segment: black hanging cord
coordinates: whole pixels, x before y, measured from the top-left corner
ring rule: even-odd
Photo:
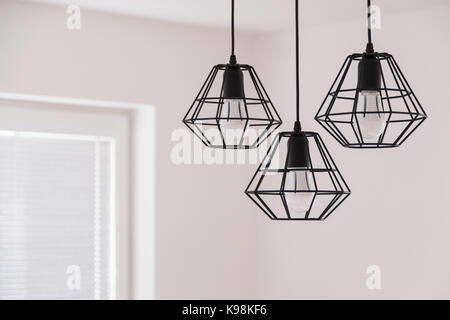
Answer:
[[[299,63],[299,0],[296,0],[296,14],[295,18],[296,22],[296,72],[296,121],[294,130],[297,131],[301,131],[300,120],[300,89],[299,68],[300,68]]]
[[[368,43],[372,44],[372,39],[371,28],[372,30],[371,21],[371,0],[368,0],[367,2],[368,26]]]
[[[235,6],[234,4],[234,0],[231,0],[231,43],[232,41],[231,51],[230,64],[236,64],[235,49],[235,39],[234,14],[235,9],[234,11]]]
[[[366,49],[366,53],[372,53],[374,52],[372,40],[372,33],[371,14],[371,0],[367,0],[367,11],[368,35],[368,41]]]

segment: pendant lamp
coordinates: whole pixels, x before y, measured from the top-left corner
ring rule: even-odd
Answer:
[[[350,194],[350,190],[321,138],[319,134],[315,132],[303,131],[300,122],[299,69],[299,35],[298,0],[296,0],[296,119],[293,131],[279,133],[253,177],[245,192],[262,211],[272,220],[325,220]]]
[[[422,123],[428,117],[396,61],[390,53],[379,53],[374,51],[371,32],[371,1],[368,0],[368,42],[364,53],[355,53],[348,56],[345,61],[326,96],[315,118],[342,146],[352,148],[387,148],[400,146]]]
[[[267,93],[253,67],[245,64],[238,64],[235,56],[234,23],[234,0],[231,0],[231,32],[232,46],[230,59],[228,64],[219,64],[213,67],[194,101],[183,120],[184,124],[208,147],[227,149],[245,149],[256,148],[280,126],[282,122]]]

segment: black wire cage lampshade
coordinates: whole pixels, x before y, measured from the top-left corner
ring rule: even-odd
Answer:
[[[334,211],[350,194],[350,190],[321,138],[318,133],[295,130],[291,132],[283,132],[278,135],[253,177],[245,192],[251,199],[270,219],[277,220],[326,220]]]
[[[365,52],[352,54],[347,57],[325,98],[315,118],[342,146],[353,148],[381,148],[398,147],[418,128],[427,117],[425,112],[394,57],[388,53],[379,53],[374,51],[371,34],[371,1],[368,0],[368,44]]]
[[[238,64],[234,52],[234,0],[231,0],[232,8],[232,53],[228,64],[219,64],[213,67],[194,101],[183,120],[188,127],[207,147],[227,149],[245,149],[256,148],[274,132],[282,123],[281,119],[266,91],[259,77],[252,66],[245,64]]]
[[[296,61],[297,101],[296,105],[297,117],[293,131],[279,133],[273,142],[250,182],[245,192],[256,205],[272,220],[309,220],[313,221],[324,220],[330,216],[335,210],[350,194],[350,190],[319,134],[315,132],[302,131],[300,122],[299,83],[299,42],[298,19],[298,0],[296,0]]]

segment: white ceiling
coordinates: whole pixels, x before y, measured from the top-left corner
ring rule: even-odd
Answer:
[[[219,27],[228,27],[230,18],[230,0],[25,0],[30,1],[62,5],[77,4],[82,8],[169,21],[192,24]],[[236,0],[236,25],[238,29],[254,32],[263,32],[291,27],[293,20],[294,0]],[[306,25],[314,25],[351,19],[364,19],[366,0],[300,0],[301,24]],[[374,0],[373,4],[380,6],[385,14],[399,12],[403,10],[416,10],[439,5],[448,5],[450,0]]]

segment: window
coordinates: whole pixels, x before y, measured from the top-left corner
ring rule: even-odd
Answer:
[[[129,175],[128,171],[129,159],[129,119],[127,111],[35,104],[28,106],[5,106],[0,104],[0,299],[111,299],[128,297],[128,251]]]
[[[13,299],[78,298],[104,299],[112,297],[112,286],[115,272],[111,265],[113,242],[111,238],[112,232],[114,205],[111,200],[111,191],[114,179],[112,156],[115,141],[111,138],[91,136],[0,131],[0,297]]]

